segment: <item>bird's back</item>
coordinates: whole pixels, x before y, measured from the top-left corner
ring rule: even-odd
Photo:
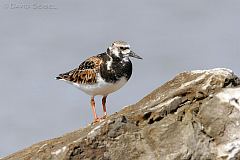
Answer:
[[[55,78],[57,79],[66,81],[70,83],[83,84],[93,84],[97,83],[97,73],[99,72],[100,68],[100,64],[102,63],[102,59],[100,57],[96,56],[93,56],[87,59],[79,65],[80,66],[72,70],[65,73],[59,74],[59,76]]]

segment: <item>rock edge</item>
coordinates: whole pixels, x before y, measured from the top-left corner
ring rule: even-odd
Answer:
[[[49,159],[53,160],[84,159],[100,159],[104,160],[121,159],[153,160],[162,159],[166,160],[189,159],[193,160],[204,159],[232,160],[240,158],[240,80],[231,70],[222,68],[208,70],[199,70],[181,73],[152,92],[134,105],[127,106],[117,113],[113,114],[105,120],[97,124],[93,124],[83,128],[64,135],[60,137],[38,143],[31,146],[30,147],[1,159],[2,160],[36,160]]]

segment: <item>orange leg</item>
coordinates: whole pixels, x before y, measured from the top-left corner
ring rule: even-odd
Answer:
[[[106,100],[107,96],[103,96],[102,101],[102,105],[104,113],[103,119],[104,118],[108,117],[107,116],[106,107]]]
[[[94,96],[92,97],[91,98],[91,106],[94,117],[94,122],[99,122],[100,120],[97,116],[95,106]]]

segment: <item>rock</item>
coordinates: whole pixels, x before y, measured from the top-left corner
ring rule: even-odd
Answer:
[[[51,140],[44,141],[2,159],[3,160],[41,160],[45,159],[60,160],[94,159],[107,160],[123,159],[138,160],[156,160],[154,159],[173,160],[185,159],[194,160],[202,160],[211,159],[223,160],[227,159],[231,160],[240,159],[240,80],[230,69],[214,69],[210,70],[202,70],[180,73],[176,77],[155,90],[151,93],[135,104],[125,107],[119,112],[112,115],[105,120],[97,124],[92,124],[84,128]]]

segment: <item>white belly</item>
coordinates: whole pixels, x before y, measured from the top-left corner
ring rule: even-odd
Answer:
[[[89,95],[93,96],[100,95],[106,96],[111,93],[116,91],[126,84],[127,81],[126,78],[122,77],[124,78],[122,78],[118,81],[115,83],[108,83],[102,80],[104,79],[100,78],[97,84],[90,85],[84,84],[78,84],[74,83],[73,85],[80,89],[81,90]]]

